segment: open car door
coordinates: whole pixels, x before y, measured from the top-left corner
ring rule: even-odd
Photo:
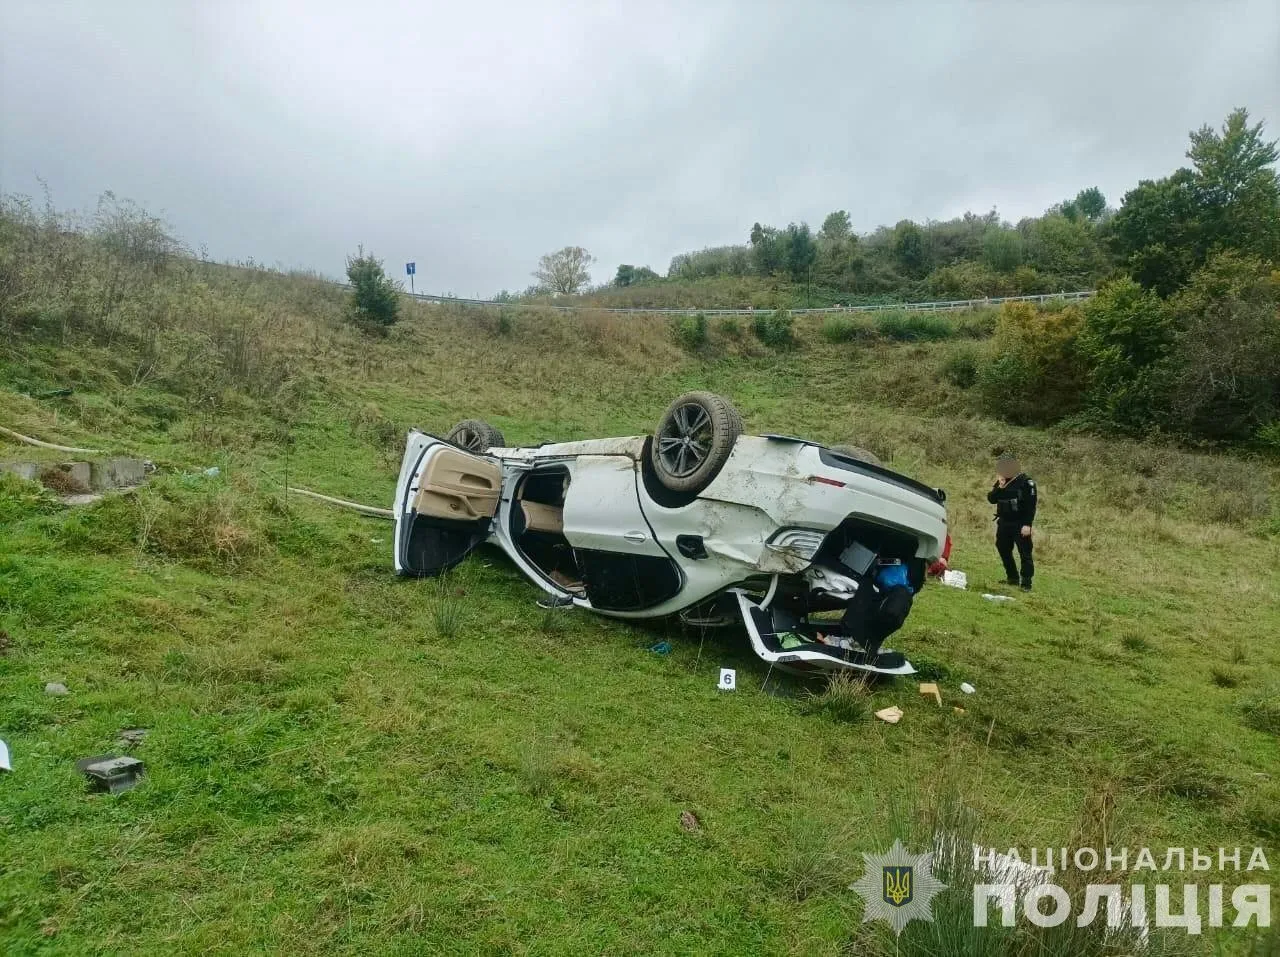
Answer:
[[[395,508],[395,566],[398,574],[419,577],[435,576],[456,565],[489,536],[500,501],[502,470],[496,461],[461,450],[439,439],[414,432],[409,437],[397,487]]]

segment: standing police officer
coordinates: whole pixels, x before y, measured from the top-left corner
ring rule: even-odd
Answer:
[[[1022,590],[1031,591],[1034,572],[1032,529],[1037,503],[1036,483],[1023,473],[1016,457],[1010,452],[1003,452],[997,460],[997,479],[988,495],[988,501],[996,506],[996,547],[1004,566],[1008,583],[1012,585],[1021,585]],[[1013,556],[1015,546],[1021,561],[1021,575]]]

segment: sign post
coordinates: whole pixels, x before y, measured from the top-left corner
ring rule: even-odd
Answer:
[[[416,262],[408,262],[406,265],[406,272],[410,279],[411,287],[411,294],[414,294],[414,276],[416,272]]]

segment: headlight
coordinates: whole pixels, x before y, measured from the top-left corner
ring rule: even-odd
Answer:
[[[768,547],[776,551],[785,551],[807,560],[811,560],[816,554],[825,538],[825,533],[817,530],[797,528],[780,529],[767,543]]]

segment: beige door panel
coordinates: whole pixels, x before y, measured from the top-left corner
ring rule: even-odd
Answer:
[[[499,501],[502,473],[500,467],[495,463],[480,459],[450,447],[441,447],[432,453],[415,502],[415,510],[419,515],[463,521],[494,517]]]

